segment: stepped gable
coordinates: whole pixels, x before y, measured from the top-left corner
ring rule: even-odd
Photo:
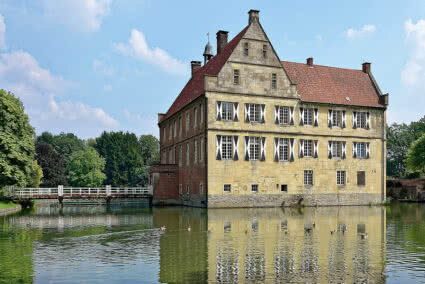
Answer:
[[[161,120],[160,123],[170,117],[181,109],[188,104],[200,96],[204,93],[204,75],[217,76],[224,64],[225,64],[235,48],[242,38],[247,30],[249,26],[249,24],[225,46],[221,53],[211,58],[208,63],[197,70],[193,75],[169,109],[166,114]]]

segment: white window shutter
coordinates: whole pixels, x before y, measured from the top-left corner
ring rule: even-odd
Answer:
[[[319,117],[319,113],[318,108],[315,108],[314,111],[314,126],[318,127],[316,126],[318,126]]]
[[[294,107],[290,107],[290,125],[294,125]]]
[[[245,158],[244,156],[245,160],[249,160],[250,156],[249,158],[249,136],[245,136],[244,139],[245,137]]]
[[[217,111],[216,116],[216,120],[221,120],[222,116],[221,115],[221,108],[222,110],[221,106],[221,102],[219,100],[216,104],[216,109],[217,107],[216,113]]]
[[[328,141],[328,158],[331,159],[332,159],[332,141]]]
[[[369,160],[370,156],[370,143],[368,143],[370,142],[366,143],[366,158],[368,158]]]
[[[233,160],[238,160],[239,158],[238,147],[239,149],[239,136],[233,136]]]
[[[342,128],[346,128],[346,111],[342,111]]]
[[[304,155],[304,146],[303,148],[304,144],[304,140],[302,139],[298,140],[300,141],[299,146],[300,147],[299,152],[299,156],[301,159]]]
[[[343,157],[341,158],[346,159],[346,142],[345,141],[341,143],[343,143],[342,149],[343,155]]]
[[[279,138],[275,137],[274,140],[274,161],[278,161],[280,160],[279,153]]]
[[[328,127],[331,128],[332,128],[332,110],[329,110],[328,113]]]
[[[239,103],[233,103],[233,119],[234,121],[238,121],[239,119]]]
[[[293,162],[294,160],[294,138],[290,138],[290,161]]]
[[[264,123],[265,121],[266,110],[266,106],[267,105],[263,104],[261,106],[261,122]]]
[[[221,154],[222,142],[221,135],[217,135],[216,138],[216,158],[217,160],[221,160]]]
[[[353,149],[352,150],[353,158],[357,158],[357,144],[358,143],[354,142],[352,144]]]
[[[318,158],[318,140],[314,140],[314,158]]]
[[[369,129],[370,127],[370,114],[368,111],[366,114],[366,129]]]
[[[301,107],[300,110],[300,125],[304,125],[304,108]]]
[[[275,106],[275,124],[279,124],[279,114],[280,108],[279,106]]]
[[[265,161],[266,159],[266,137],[261,137],[261,161]]]
[[[356,129],[357,127],[357,112],[353,112],[352,120],[353,118],[352,125],[353,129]]]

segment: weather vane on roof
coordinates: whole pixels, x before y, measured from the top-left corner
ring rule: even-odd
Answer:
[[[208,41],[209,43],[209,32],[207,32]]]

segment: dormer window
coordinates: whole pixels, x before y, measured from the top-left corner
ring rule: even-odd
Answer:
[[[264,59],[265,58],[267,57],[267,45],[263,45],[262,54]]]
[[[249,54],[249,44],[250,43],[246,42],[244,44],[244,56],[248,56]]]

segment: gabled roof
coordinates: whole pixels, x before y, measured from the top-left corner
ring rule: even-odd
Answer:
[[[206,75],[217,76],[220,71],[230,56],[237,45],[245,34],[249,26],[249,24],[225,46],[221,53],[211,58],[208,63],[197,70],[193,75],[169,109],[165,115],[161,120],[160,123],[170,117],[181,109],[186,105],[194,100],[200,96],[204,93],[204,76]]]
[[[310,66],[306,64],[285,61],[281,61],[282,65],[292,82],[296,83],[298,92],[301,96],[301,100],[307,102],[315,102],[337,104],[362,106],[377,107],[386,107],[380,101],[379,87],[374,85],[372,76],[360,70],[348,69],[325,66],[317,65]]]

